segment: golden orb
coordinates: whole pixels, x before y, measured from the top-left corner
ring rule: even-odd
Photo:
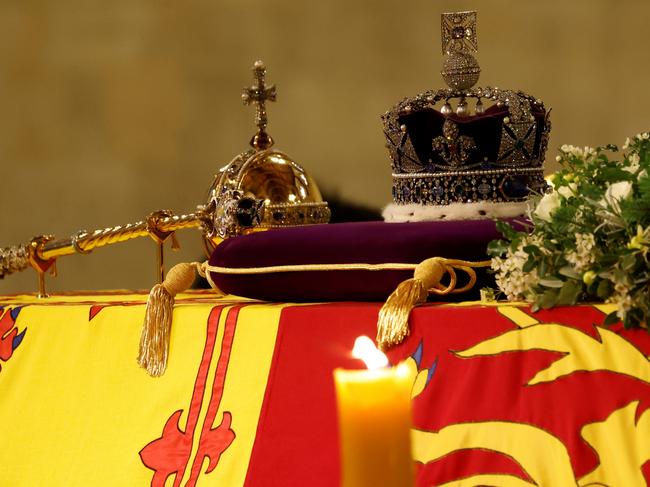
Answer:
[[[304,168],[282,151],[266,149],[248,151],[241,154],[220,170],[209,190],[207,206],[214,209],[214,231],[212,237],[223,238],[271,228],[329,222],[330,212],[327,203],[323,200],[316,182],[307,173]]]

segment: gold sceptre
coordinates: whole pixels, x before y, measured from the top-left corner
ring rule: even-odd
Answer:
[[[74,254],[87,254],[98,248],[127,241],[136,238],[149,236],[156,242],[158,259],[157,274],[158,283],[163,281],[164,273],[163,243],[170,239],[173,243],[173,248],[177,248],[174,235],[177,230],[189,228],[201,228],[207,234],[211,233],[211,212],[200,206],[196,212],[175,216],[171,211],[163,210],[152,213],[147,219],[133,223],[100,229],[90,232],[83,230],[70,237],[56,240],[51,235],[36,236],[29,243],[0,249],[0,278],[26,269],[31,266],[38,274],[39,288],[38,297],[46,297],[45,282],[45,273],[50,269],[55,276],[56,258]]]

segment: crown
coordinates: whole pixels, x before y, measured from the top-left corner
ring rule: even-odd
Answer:
[[[516,216],[525,213],[527,196],[546,192],[548,187],[543,174],[543,164],[551,126],[549,116],[542,101],[521,91],[474,87],[480,77],[480,67],[474,55],[478,48],[475,11],[442,14],[442,35],[443,67],[441,75],[449,87],[425,92],[403,100],[382,116],[387,144],[392,161],[393,183],[392,193],[394,204],[385,209],[384,216],[386,220],[436,219],[448,217],[460,219],[493,216]]]
[[[207,236],[216,240],[265,229],[306,224],[327,223],[330,218],[330,211],[315,182],[297,162],[283,152],[271,148],[275,142],[267,132],[268,119],[266,109],[266,101],[276,101],[276,86],[266,86],[266,69],[263,61],[256,61],[253,67],[254,85],[243,90],[242,97],[244,104],[254,104],[256,108],[255,118],[257,131],[250,142],[252,148],[239,154],[217,174],[208,192],[207,209],[213,211],[214,217],[212,235]]]

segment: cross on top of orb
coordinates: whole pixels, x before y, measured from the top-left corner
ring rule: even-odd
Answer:
[[[256,110],[255,122],[258,130],[256,134],[252,139],[250,143],[255,149],[262,150],[269,148],[273,145],[273,138],[265,131],[268,124],[268,120],[266,110],[266,101],[276,101],[276,85],[266,86],[266,68],[263,62],[259,60],[253,65],[254,81],[254,85],[243,89],[242,100],[245,105],[255,104]]]

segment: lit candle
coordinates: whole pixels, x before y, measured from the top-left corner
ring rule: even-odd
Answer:
[[[388,361],[385,355],[376,349],[372,340],[367,337],[358,337],[352,355],[365,361],[369,370],[350,370],[336,369],[334,373],[338,410],[341,453],[342,487],[411,487],[413,483],[413,464],[410,445],[411,411],[410,393],[412,385],[408,367],[387,367]]]

